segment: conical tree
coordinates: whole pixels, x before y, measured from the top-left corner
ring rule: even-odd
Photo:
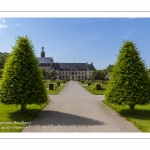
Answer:
[[[38,62],[35,56],[34,49],[32,43],[26,35],[26,37],[18,36],[16,39],[16,43],[14,47],[12,47],[12,52],[7,60],[5,64],[4,69],[3,75],[0,88],[0,101],[6,105],[15,104],[16,106],[21,105],[21,112],[26,112],[26,105],[29,104],[35,104],[40,105],[46,103],[47,103],[48,99],[46,92],[46,90],[42,79],[43,79],[42,73],[38,67]]]
[[[144,62],[140,57],[140,54],[135,45],[132,41],[125,41],[122,46],[119,53],[117,61],[114,66],[110,81],[109,80],[108,86],[105,93],[105,97],[106,101],[112,103],[122,105],[129,105],[130,107],[130,113],[134,112],[135,108],[135,105],[139,104],[140,105],[148,104],[150,101],[150,83],[146,69],[146,66]]]

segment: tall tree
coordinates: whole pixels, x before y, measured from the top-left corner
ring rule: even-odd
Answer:
[[[107,101],[111,103],[122,105],[126,105],[125,104],[130,106],[130,113],[134,112],[135,108],[135,105],[140,104],[140,105],[147,104],[150,102],[150,83],[146,69],[146,66],[144,62],[140,57],[140,54],[135,45],[132,41],[125,41],[122,46],[119,53],[117,61],[114,67],[112,72],[110,81],[106,90],[105,97],[106,101]]]
[[[5,64],[4,69],[2,80],[0,88],[0,101],[6,105],[15,104],[16,106],[21,105],[21,112],[26,112],[26,105],[29,104],[35,104],[40,105],[47,102],[48,98],[46,92],[46,90],[44,84],[42,80],[43,79],[42,74],[39,68],[38,69],[38,64],[37,60],[35,56],[34,49],[32,42],[30,41],[28,37],[18,36],[16,39],[16,43],[14,47],[11,49],[13,49],[11,54],[8,59],[7,59]]]

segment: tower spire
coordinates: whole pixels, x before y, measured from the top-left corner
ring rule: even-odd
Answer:
[[[41,57],[45,57],[44,47],[42,45]]]

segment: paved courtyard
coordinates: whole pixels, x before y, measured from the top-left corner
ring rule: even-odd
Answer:
[[[68,85],[57,95],[50,95],[51,103],[41,112],[38,115],[32,122],[32,123],[25,128],[22,132],[140,132],[133,124],[126,120],[115,112],[115,111],[111,109],[102,102],[104,98],[104,96],[100,95],[93,95],[86,90],[78,83],[74,81],[70,81]]]

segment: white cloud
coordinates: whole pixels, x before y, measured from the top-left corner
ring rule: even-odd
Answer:
[[[0,29],[7,28],[9,27],[4,23],[6,22],[4,18],[0,18]]]
[[[4,24],[0,24],[0,29],[7,28],[8,28],[8,26]]]
[[[4,23],[6,22],[4,18],[0,18],[1,22]]]

